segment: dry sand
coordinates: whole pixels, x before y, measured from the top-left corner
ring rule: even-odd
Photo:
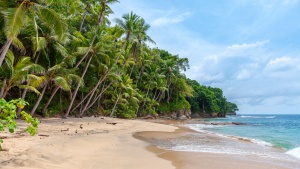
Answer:
[[[42,123],[39,126],[39,130],[37,135],[33,137],[26,135],[19,138],[12,138],[4,139],[3,148],[8,150],[0,152],[0,168],[6,169],[13,168],[28,169],[35,168],[60,169],[58,168],[71,169],[147,169],[152,169],[157,168],[170,169],[174,168],[171,162],[157,157],[155,154],[145,149],[149,144],[140,140],[133,138],[132,134],[139,131],[165,131],[169,132],[174,131],[176,127],[134,120],[124,120],[112,118],[82,118],[80,119],[71,118],[67,119],[49,119],[41,120]],[[23,122],[20,122],[21,129],[25,127]],[[9,136],[14,137],[21,134]],[[1,133],[2,137],[5,134]]]
[[[8,150],[0,152],[0,169],[8,169],[17,168],[24,169],[41,168],[50,169],[57,168],[70,169],[146,169],[194,169],[198,168],[213,169],[285,169],[286,167],[276,164],[271,161],[264,161],[260,160],[256,157],[250,158],[240,158],[233,155],[228,155],[205,153],[179,152],[161,149],[152,145],[151,141],[156,140],[182,137],[193,132],[192,130],[180,127],[174,127],[179,123],[172,121],[156,121],[154,122],[166,123],[167,125],[137,120],[126,120],[111,118],[89,118],[52,119],[43,119],[39,127],[39,131],[37,135],[32,137],[22,133],[11,135],[7,133],[0,133],[0,136],[8,135],[10,138],[4,140],[3,148]],[[25,128],[24,122],[18,121],[21,130]],[[169,124],[176,123],[175,126]],[[223,139],[221,138],[212,138],[215,139]]]

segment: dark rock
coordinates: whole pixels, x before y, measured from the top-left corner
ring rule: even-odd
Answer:
[[[191,118],[201,118],[201,115],[197,113],[193,113],[192,115],[191,113]]]
[[[246,125],[246,123],[236,122],[232,122],[232,124],[237,125]]]
[[[189,118],[187,116],[183,115],[182,115],[178,117],[178,120],[187,120]]]
[[[227,112],[226,115],[231,115],[229,116],[233,115],[236,115],[236,112]]]

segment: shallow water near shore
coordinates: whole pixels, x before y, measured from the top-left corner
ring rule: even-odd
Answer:
[[[169,133],[147,132],[137,133],[135,137],[142,139],[161,149],[168,151],[164,153],[159,153],[162,158],[171,160],[177,159],[182,162],[184,161],[182,155],[187,156],[191,158],[184,157],[186,162],[185,169],[189,164],[193,169],[193,166],[198,166],[206,160],[202,160],[193,157],[197,156],[210,160],[219,159],[227,162],[228,166],[223,168],[271,168],[286,168],[291,169],[300,168],[300,163],[297,157],[297,148],[298,147],[297,141],[288,139],[284,142],[284,135],[289,135],[284,132],[284,123],[289,127],[288,131],[297,131],[292,127],[297,125],[297,120],[293,122],[296,118],[292,116],[290,121],[283,120],[284,117],[268,116],[245,116],[234,116],[224,119],[202,119],[194,121],[190,124],[182,125],[191,129],[180,129],[174,133]],[[248,125],[208,125],[211,123],[224,122],[228,123],[233,121],[236,122],[246,123]],[[279,128],[271,127],[271,123],[280,127]],[[297,134],[292,135],[293,139],[297,138]],[[269,121],[265,119],[277,119]],[[268,128],[272,130],[268,134]],[[277,131],[279,136],[276,136]],[[177,153],[176,157],[173,156]],[[290,153],[294,151],[294,154]]]
[[[191,128],[197,131],[219,134],[220,136],[229,137],[240,139],[248,140],[253,143],[265,146],[275,147],[283,149],[285,153],[293,156],[300,159],[300,131],[299,133],[300,125],[300,115],[239,115],[237,116],[230,116],[226,118],[212,119],[207,119],[204,121],[216,123],[221,122],[237,122],[246,124],[244,125],[211,125],[195,124],[187,125]]]

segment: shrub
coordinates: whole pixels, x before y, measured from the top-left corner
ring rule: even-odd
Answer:
[[[23,109],[25,105],[29,104],[28,103],[21,99],[17,99],[7,102],[4,98],[0,99],[0,132],[5,130],[7,128],[10,133],[14,133],[14,131],[17,127],[16,121],[15,120],[17,117],[16,112],[17,108],[19,108]],[[34,118],[24,111],[22,111],[21,114],[22,118],[28,123],[30,124],[25,131],[32,135],[32,136],[36,134],[37,132],[37,127],[39,123],[38,119]],[[4,143],[3,142],[3,141],[4,140],[0,139],[0,143]],[[0,145],[0,152],[2,149],[1,144]]]

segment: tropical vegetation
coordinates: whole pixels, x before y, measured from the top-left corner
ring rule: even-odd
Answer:
[[[21,98],[30,103],[25,109],[32,115],[47,117],[52,116],[60,116],[65,118],[69,116],[81,117],[87,115],[103,115],[124,118],[133,118],[150,114],[166,114],[183,109],[190,109],[195,113],[210,115],[224,116],[227,112],[238,111],[237,106],[233,103],[228,102],[219,88],[207,87],[185,77],[184,73],[189,67],[187,58],[181,58],[161,49],[148,47],[150,43],[156,43],[147,33],[150,27],[143,18],[133,12],[124,15],[120,18],[110,21],[108,16],[113,13],[109,5],[119,2],[115,0],[91,0],[87,1],[79,0],[23,0],[17,1],[1,0],[0,7],[0,97],[9,100]],[[20,117],[20,108],[16,114]],[[116,25],[110,23],[115,21]]]

